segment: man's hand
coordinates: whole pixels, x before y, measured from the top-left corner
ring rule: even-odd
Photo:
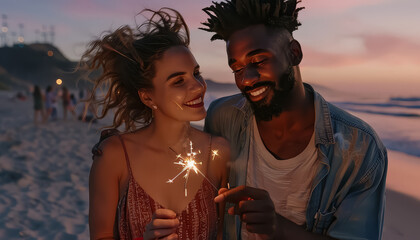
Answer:
[[[176,234],[176,230],[179,225],[179,221],[176,217],[176,213],[174,211],[167,209],[157,209],[153,215],[152,219],[150,223],[146,225],[146,230],[143,236],[144,240],[155,239],[168,239],[166,240],[178,239],[178,235]]]
[[[225,201],[236,204],[228,210],[228,213],[232,215],[240,215],[241,220],[246,224],[246,228],[249,232],[259,234],[264,239],[273,239],[276,231],[277,219],[273,202],[270,197],[268,192],[264,190],[245,186],[241,186],[228,190],[225,188],[219,189],[219,195],[214,200],[218,203]]]

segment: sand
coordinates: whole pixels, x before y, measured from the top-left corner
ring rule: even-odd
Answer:
[[[12,93],[0,92],[0,239],[89,239],[88,220],[88,176],[91,163],[91,146],[99,139],[99,129],[105,124],[100,122],[91,125],[72,119],[66,121],[60,120],[35,127],[33,122],[32,101],[11,100]],[[419,219],[420,213],[420,175],[416,174],[420,171],[420,158],[394,150],[389,150],[389,169],[387,181],[387,206],[383,239],[387,240],[404,239],[420,239],[416,231],[420,223]],[[377,129],[382,135],[386,130]],[[59,118],[63,117],[59,111]]]

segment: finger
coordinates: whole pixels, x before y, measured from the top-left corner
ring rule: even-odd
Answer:
[[[248,201],[247,200],[243,201],[239,201],[238,208],[234,210],[236,214],[240,214],[250,212],[269,212],[271,213],[275,211],[274,205],[272,201],[270,200],[252,200]]]
[[[158,219],[172,219],[176,218],[176,213],[173,211],[169,209],[157,209],[153,215],[153,217],[151,218]]]
[[[221,188],[218,190],[218,194],[220,194],[227,191],[229,190],[226,188]]]
[[[150,231],[145,233],[144,238],[147,239],[153,239],[166,237],[174,233],[177,230],[174,228],[170,229],[158,229]]]
[[[246,228],[248,232],[260,234],[267,234],[269,235],[274,232],[274,225],[270,224],[246,224]]]
[[[229,215],[235,215],[235,212],[234,207],[230,207],[228,210]]]
[[[233,207],[231,207],[228,209],[228,213],[231,215],[239,215],[245,212],[245,211],[240,209],[244,206],[245,202],[249,201],[251,200],[242,200],[244,201],[240,201],[237,205],[236,203]]]
[[[245,201],[241,201],[237,204],[236,204],[232,207],[228,209],[228,213],[232,215],[239,215],[243,212],[240,211],[241,206],[248,200],[243,200]]]
[[[261,200],[269,198],[269,194],[266,190],[254,188],[242,185],[242,186],[237,187],[224,192],[215,197],[214,201],[217,202],[228,201],[226,202],[236,203],[242,200],[244,200],[250,198],[257,200]]]
[[[168,240],[177,240],[178,239],[178,235],[175,233],[170,234],[169,236],[165,236],[165,237],[159,239]]]
[[[251,212],[249,213],[245,213],[241,215],[241,220],[246,223],[249,224],[259,224],[272,223],[273,221],[272,214],[264,212],[265,213],[257,212]]]
[[[150,224],[148,229],[151,230],[161,229],[174,228],[178,227],[180,223],[178,219],[153,219]]]

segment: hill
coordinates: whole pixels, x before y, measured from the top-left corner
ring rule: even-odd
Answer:
[[[43,88],[44,88],[48,85],[53,85],[58,78],[62,79],[65,85],[71,88],[76,88],[76,82],[79,77],[80,79],[80,73],[75,73],[73,72],[78,63],[69,60],[54,46],[50,44],[31,44],[29,45],[15,45],[12,47],[4,47],[0,48],[0,87],[2,86],[7,89],[22,89],[35,84]]]
[[[0,90],[22,90],[27,89],[34,85],[39,85],[42,89],[49,85],[54,85],[57,78],[59,78],[63,80],[65,86],[72,89],[83,88],[91,84],[84,81],[77,81],[83,77],[81,72],[74,72],[78,62],[73,62],[69,60],[62,54],[58,48],[50,44],[30,44],[28,45],[15,45],[12,47],[4,47],[0,48]],[[223,93],[239,92],[232,77],[232,83],[221,83],[210,79],[206,79],[208,90]],[[318,90],[330,90],[322,86],[313,85]]]

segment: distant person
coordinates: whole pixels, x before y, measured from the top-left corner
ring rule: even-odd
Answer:
[[[128,26],[124,26],[92,43],[82,59],[87,61],[91,70],[103,69],[104,71],[96,80],[92,95],[98,86],[109,83],[109,91],[97,100],[102,107],[101,117],[111,110],[116,109],[112,127],[116,128],[125,124],[125,132],[105,139],[96,150],[90,174],[89,193],[89,222],[91,239],[185,239],[198,240],[221,239],[224,207],[218,210],[214,200],[218,188],[226,185],[227,168],[226,163],[230,155],[227,143],[223,138],[212,136],[192,127],[189,122],[203,119],[206,114],[203,101],[206,89],[206,84],[200,72],[200,68],[188,47],[189,41],[189,31],[181,15],[175,10],[165,8],[158,11],[145,10],[153,15],[140,27],[133,29]],[[173,164],[179,154],[186,156],[193,149],[202,153],[196,156],[197,162],[203,162],[196,166],[207,178],[192,171],[188,176],[188,183],[186,187],[182,176],[171,183],[166,183],[183,169]],[[218,159],[212,160],[213,149],[219,149]]]
[[[96,105],[91,103],[97,102],[96,101],[96,94],[89,89],[87,89],[87,97],[88,95],[90,97],[90,101],[84,101],[84,105],[83,110],[80,116],[79,115],[79,120],[86,122],[96,123],[96,121],[97,121],[95,117],[97,113]]]
[[[50,85],[48,85],[46,89],[45,105],[46,111],[44,122],[47,122],[51,116],[54,110],[56,111],[56,105],[55,107],[56,99],[56,95],[53,90],[53,87]]]
[[[61,98],[62,96],[63,114],[63,119],[66,120],[67,118],[67,113],[69,110],[75,119],[76,117],[75,108],[75,104],[73,104],[72,100],[71,95],[73,95],[73,99],[75,100],[73,94],[70,94],[69,90],[64,86],[62,89],[62,93]]]
[[[72,108],[74,112],[75,110],[75,109],[77,105],[77,103],[78,103],[76,98],[74,94],[72,92],[70,95],[70,105]]]
[[[234,74],[236,85],[242,93],[216,100],[210,105],[204,128],[210,133],[224,137],[229,140],[233,151],[229,181],[238,187],[228,190],[223,188],[215,201],[220,202],[227,201],[235,206],[228,213],[238,216],[225,218],[227,239],[364,239],[368,240],[381,239],[384,220],[385,202],[385,187],[388,157],[385,147],[373,129],[365,122],[328,102],[308,84],[303,82],[299,66],[303,57],[301,46],[292,34],[300,24],[297,18],[300,10],[297,0],[229,0],[216,2],[203,10],[210,15],[204,29],[214,33],[211,40],[220,39],[226,41],[227,61]]]
[[[44,100],[45,98],[41,91],[39,86],[37,85],[35,85],[33,94],[34,106],[34,122],[36,126],[38,123],[43,121],[44,117]],[[39,120],[38,122],[38,115],[40,119]]]

